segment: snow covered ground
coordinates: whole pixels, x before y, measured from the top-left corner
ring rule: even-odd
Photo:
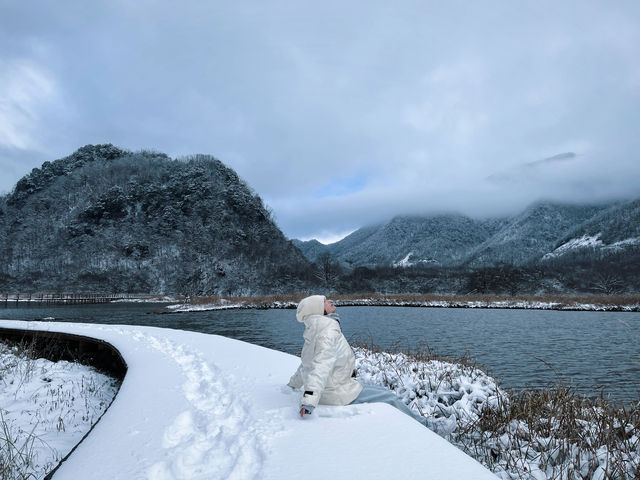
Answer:
[[[603,403],[593,403],[569,394],[567,389],[561,389],[555,395],[552,390],[523,392],[525,396],[511,395],[499,388],[494,379],[471,364],[440,361],[421,354],[410,356],[404,354],[355,348],[359,378],[362,382],[386,386],[395,392],[403,401],[426,416],[430,428],[480,461],[504,480],[577,480],[640,479],[640,404],[627,410],[610,409]]]
[[[357,346],[354,350],[357,359],[358,378],[361,383],[385,386],[393,391],[403,402],[419,412],[428,419],[429,428],[446,438],[456,430],[477,420],[485,406],[496,408],[507,398],[506,394],[500,389],[494,379],[478,368],[455,363],[436,360],[417,361],[403,353],[375,352]]]
[[[192,304],[183,302],[183,303],[174,304],[166,306],[167,311],[172,313],[189,312],[232,309],[247,308],[244,304],[232,302],[225,299],[221,299],[216,303]],[[292,304],[296,306],[298,304]]]
[[[385,404],[364,404],[341,407],[319,406],[310,418],[301,421],[296,413],[299,394],[285,385],[300,361],[294,356],[224,337],[185,331],[147,327],[0,320],[0,327],[67,332],[102,339],[116,346],[128,364],[129,370],[113,403],[90,434],[55,474],[55,480],[85,478],[100,479],[246,479],[258,478],[271,479],[303,478],[307,479],[402,478],[467,479],[479,480],[496,478],[489,470],[414,420]],[[452,392],[452,398],[478,406],[477,398],[490,390],[490,385],[480,385],[471,377],[468,384],[459,384],[462,391]],[[362,357],[363,373],[372,372]]]
[[[117,381],[86,366],[65,361],[53,362],[42,358],[32,359],[23,351],[16,347],[11,348],[0,342],[0,457],[0,478],[42,478],[79,442],[106,409],[117,391]]]

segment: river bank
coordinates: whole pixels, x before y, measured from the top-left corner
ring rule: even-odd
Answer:
[[[489,295],[438,295],[416,294],[388,294],[369,293],[348,295],[328,294],[339,306],[386,306],[409,307],[447,308],[522,309],[545,310],[583,311],[640,312],[640,295],[529,295],[511,296]],[[295,309],[299,300],[310,294],[310,292],[291,294],[277,294],[265,296],[209,296],[132,294],[128,293],[106,294],[60,293],[44,293],[0,294],[0,306],[39,305],[63,305],[109,303],[164,303],[169,304],[166,308],[158,310],[154,313],[173,313],[227,309]]]
[[[513,309],[585,311],[640,312],[640,295],[606,296],[602,295],[584,296],[523,296],[513,297],[489,295],[453,295],[449,296],[437,295],[391,295],[370,294],[366,295],[330,295],[338,306],[384,306],[407,307],[448,308]],[[174,313],[228,309],[295,309],[298,303],[307,293],[292,295],[279,295],[255,297],[183,297],[179,302],[156,311],[155,313]]]

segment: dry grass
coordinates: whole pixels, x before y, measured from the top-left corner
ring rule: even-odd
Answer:
[[[22,480],[38,478],[30,471],[35,462],[36,453],[34,447],[36,443],[42,443],[41,439],[34,434],[35,424],[31,431],[26,431],[6,420],[3,410],[0,405],[0,478],[10,480]],[[11,344],[4,343],[11,351],[15,358],[14,362],[0,364],[0,382],[11,372],[13,382],[17,382],[17,389],[30,380],[35,370],[35,365],[32,345],[23,342]]]
[[[369,378],[379,378],[380,383],[392,389],[406,403],[422,401],[426,398],[436,398],[439,406],[445,409],[448,418],[455,418],[455,425],[438,418],[436,409],[427,418],[433,429],[486,466],[503,479],[526,480],[636,480],[640,479],[640,402],[625,406],[614,405],[603,396],[593,399],[579,395],[572,389],[560,384],[539,390],[518,390],[504,391],[495,385],[484,403],[472,412],[452,412],[456,398],[443,398],[443,392],[450,393],[460,381],[455,375],[479,376],[474,373],[477,366],[467,354],[461,359],[441,358],[431,350],[390,354],[370,343],[355,346],[366,349],[383,362],[376,367],[382,374],[367,372]],[[428,362],[454,362],[459,368],[440,368],[434,381],[434,368]],[[406,392],[407,387],[416,392]]]
[[[548,479],[610,479],[631,480],[640,478],[640,403],[623,407],[612,406],[603,397],[595,400],[578,395],[570,388],[560,385],[545,390],[509,392],[508,402],[503,402],[500,408],[485,408],[477,421],[460,429],[452,440],[494,471],[503,470],[509,474],[509,478],[524,479],[534,478],[532,464]]]
[[[332,298],[346,302],[366,298],[380,301],[411,302],[423,303],[428,302],[507,302],[511,303],[520,302],[531,302],[556,303],[562,305],[570,305],[576,303],[583,303],[607,305],[635,305],[640,304],[640,295],[526,295],[519,295],[515,296],[486,294],[450,295],[426,294],[388,294],[368,293],[370,294],[346,295],[336,295]]]
[[[27,407],[28,420],[26,429],[23,421],[17,423],[7,418],[8,413],[0,404],[0,480],[21,480],[42,478],[45,473],[53,469],[62,455],[46,443],[36,430],[42,431],[42,426],[53,421],[52,412],[57,412],[57,422],[55,427],[59,433],[66,430],[65,422],[70,421],[74,424],[85,424],[87,429],[106,407],[104,401],[97,407],[88,399],[100,396],[100,392],[105,385],[97,385],[94,376],[84,376],[79,384],[77,379],[68,381],[76,384],[77,388],[70,390],[42,388],[30,395],[28,402],[38,407]],[[35,341],[15,342],[0,340],[0,353],[9,353],[0,364],[0,387],[9,387],[22,402],[28,397],[19,394],[23,385],[28,384],[34,375],[42,375],[44,371],[42,365],[36,363],[42,356],[43,350],[36,347]],[[77,397],[83,399],[84,411],[78,410]],[[44,450],[50,453],[47,460],[40,458]],[[47,347],[53,350],[59,349],[53,342]],[[47,376],[51,375],[47,369]],[[110,379],[109,383],[116,382]]]
[[[468,351],[460,356],[451,357],[440,355],[431,347],[427,344],[422,344],[412,350],[412,349],[396,344],[388,348],[383,348],[375,344],[373,338],[371,337],[366,341],[360,338],[353,339],[349,339],[350,345],[355,349],[363,349],[375,354],[385,353],[388,354],[398,352],[407,356],[409,360],[419,363],[427,363],[431,361],[435,361],[455,364],[461,367],[465,370],[471,370],[480,369],[486,371],[485,367],[478,364],[476,360]]]
[[[33,431],[25,433],[18,430],[5,420],[2,410],[0,408],[0,478],[4,480],[24,480],[37,478],[33,473],[28,471],[34,462],[34,444],[36,440],[41,441],[33,433]]]

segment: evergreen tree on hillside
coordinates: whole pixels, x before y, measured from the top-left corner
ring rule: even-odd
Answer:
[[[280,290],[292,291],[304,288],[309,263],[278,229],[262,201],[232,170],[213,157],[200,155],[174,160],[158,152],[129,152],[110,145],[87,145],[68,157],[44,164],[21,179],[11,193],[2,199],[0,217],[3,226],[0,246],[3,256],[0,260],[0,290],[45,290],[154,292],[211,294],[216,293],[269,293]],[[278,272],[286,272],[289,284],[283,284]]]

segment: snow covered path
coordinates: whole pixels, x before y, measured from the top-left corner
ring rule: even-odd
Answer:
[[[496,478],[489,470],[417,422],[385,404],[365,404],[342,407],[319,406],[310,418],[301,421],[296,415],[298,394],[285,385],[299,362],[294,356],[224,337],[184,331],[149,327],[14,321],[0,320],[0,327],[66,332],[98,338],[109,342],[120,351],[129,368],[115,401],[91,433],[54,475],[54,480],[86,478],[99,479],[274,479],[303,478],[307,479],[399,478],[470,479],[479,480]]]

